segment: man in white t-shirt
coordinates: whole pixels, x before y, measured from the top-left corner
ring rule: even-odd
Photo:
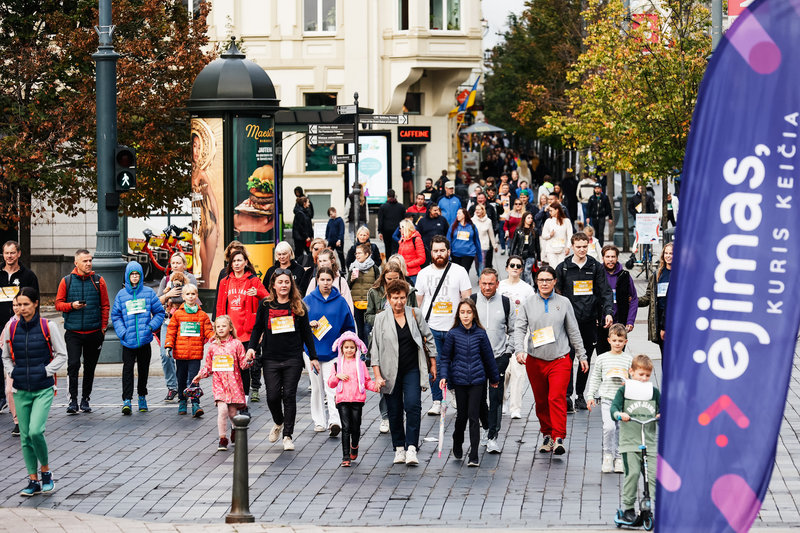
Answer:
[[[433,334],[438,355],[441,351],[446,333],[453,327],[458,305],[461,299],[470,297],[472,288],[468,273],[462,266],[450,262],[450,242],[443,236],[437,235],[431,239],[431,264],[421,270],[417,276],[415,286],[417,293],[417,302]],[[438,383],[431,380],[431,388],[433,400],[433,405],[428,412],[429,415],[440,415],[442,393]],[[446,275],[438,292],[436,290],[446,270]]]
[[[527,283],[520,278],[525,262],[519,255],[512,255],[507,259],[506,266],[508,278],[500,282],[498,292],[509,299],[512,306],[512,311],[516,317],[528,297],[535,295],[534,289]],[[511,357],[508,368],[505,374],[505,393],[508,404],[508,410],[512,419],[521,419],[521,412],[522,397],[527,381],[527,376],[525,366],[516,361],[516,357]]]

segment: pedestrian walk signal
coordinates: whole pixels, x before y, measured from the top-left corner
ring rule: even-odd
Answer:
[[[134,149],[123,145],[118,145],[115,152],[115,163],[116,191],[123,192],[136,189],[136,153]]]

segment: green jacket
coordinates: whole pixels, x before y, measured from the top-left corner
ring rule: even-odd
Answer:
[[[358,302],[366,302],[368,293],[379,275],[379,271],[378,267],[373,265],[374,266],[364,271],[360,271],[359,277],[354,280],[351,279],[352,273],[348,273],[347,278],[354,304]]]
[[[639,297],[638,304],[639,307],[648,307],[648,340],[657,344],[660,340],[660,333],[657,324],[657,284],[656,273],[653,273],[650,277],[645,295]]]
[[[616,420],[620,412],[624,412],[635,418],[642,420],[653,418],[659,413],[660,399],[660,390],[654,386],[652,399],[644,401],[625,399],[625,386],[623,385],[617,392],[611,406],[611,415]],[[631,421],[627,422],[619,421],[619,453],[640,452],[641,440],[641,425]],[[648,450],[655,456],[656,450],[656,437],[657,421],[645,425],[645,439]]]

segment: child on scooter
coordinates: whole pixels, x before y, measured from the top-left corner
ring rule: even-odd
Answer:
[[[617,392],[611,406],[611,411],[614,418],[621,421],[619,432],[619,451],[623,454],[624,476],[621,514],[618,515],[620,522],[626,525],[638,525],[639,520],[634,508],[637,497],[638,480],[642,472],[643,455],[640,447],[642,443],[642,426],[630,422],[632,417],[641,420],[659,418],[660,391],[649,382],[654,367],[652,361],[647,355],[636,355],[633,359],[629,371],[630,379]],[[656,464],[655,456],[656,446],[656,422],[644,425],[645,443],[649,451],[647,472],[651,499],[655,497]]]

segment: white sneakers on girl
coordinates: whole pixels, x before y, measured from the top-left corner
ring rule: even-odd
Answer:
[[[380,433],[384,434],[389,432],[390,428],[389,421],[388,419],[382,419],[380,425],[379,429]]]
[[[294,445],[291,437],[287,436],[286,435],[283,439],[283,445],[284,451],[291,451],[295,450],[295,446]]]
[[[406,462],[406,452],[404,448],[405,447],[398,446],[396,449],[395,455],[394,459],[393,464],[401,464]]]
[[[405,453],[405,465],[418,465],[419,463],[417,456],[416,446],[409,446],[407,451]]]
[[[268,436],[268,440],[273,443],[278,441],[281,434],[283,427],[282,423],[281,425],[275,424],[271,430]]]

